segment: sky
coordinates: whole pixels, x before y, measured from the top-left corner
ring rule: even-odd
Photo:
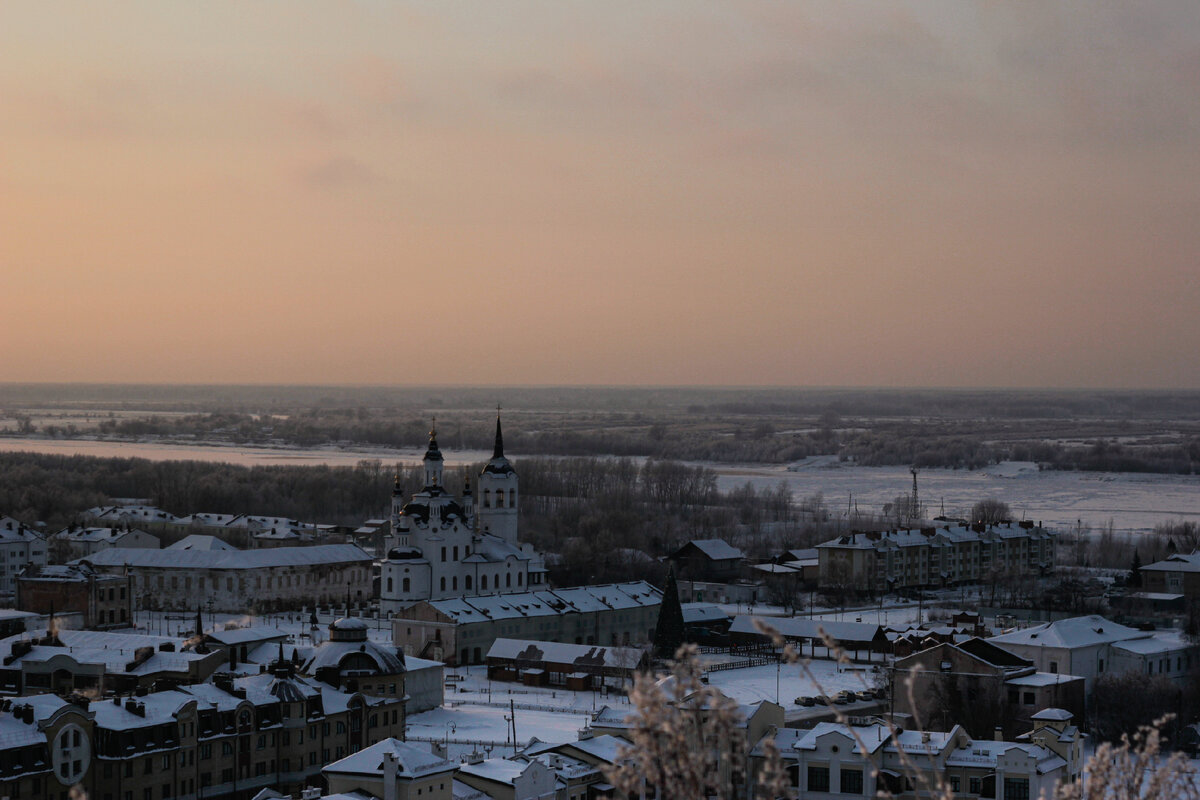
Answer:
[[[56,2],[13,0],[0,6],[0,380],[83,382],[702,385],[1200,388],[1200,2],[1112,2],[598,2]]]

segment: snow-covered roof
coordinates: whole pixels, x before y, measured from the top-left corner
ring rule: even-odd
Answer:
[[[0,541],[11,541],[9,542],[41,540],[44,538],[41,534],[18,521],[10,517],[0,517]]]
[[[360,654],[369,658],[375,663],[379,674],[397,674],[405,672],[405,664],[394,650],[382,646],[370,640],[364,641],[326,641],[316,647],[311,657],[302,669],[307,673],[314,675],[319,668],[340,668],[343,659],[353,654]]]
[[[83,515],[94,519],[126,521],[132,519],[162,523],[176,523],[181,520],[172,514],[156,507],[141,505],[114,505],[112,506],[98,506],[86,510]]]
[[[373,776],[383,775],[383,762],[385,753],[394,753],[398,763],[398,775],[405,778],[417,778],[456,770],[458,765],[435,754],[427,747],[422,747],[393,738],[389,738],[323,767],[323,772]]]
[[[46,736],[37,723],[50,717],[68,703],[52,693],[12,699],[14,708],[24,705],[32,706],[35,724],[29,724],[19,719],[12,713],[0,713],[0,750],[43,744],[47,742]]]
[[[1006,685],[1018,686],[1041,687],[1060,684],[1084,679],[1078,676],[1061,673],[1034,672],[1026,675],[1010,678],[1005,681]]]
[[[256,626],[207,631],[206,637],[223,645],[239,645],[253,643],[257,644],[267,642],[273,642],[285,639],[287,635],[284,631],[268,626]]]
[[[1007,644],[1062,648],[1076,648],[1149,637],[1149,633],[1112,622],[1098,615],[1089,615],[1060,620],[992,637],[988,641],[1003,646]]]
[[[716,604],[700,603],[687,603],[681,605],[684,622],[688,624],[697,624],[705,622],[711,622],[728,621],[731,617]]]
[[[600,668],[606,667],[632,669],[640,663],[644,654],[641,649],[628,647],[611,647],[501,638],[497,638],[487,653],[487,658],[575,665],[579,667]]]
[[[798,618],[770,617],[762,617],[747,615],[740,615],[735,617],[729,629],[729,633],[753,634],[762,635],[755,623],[759,621],[787,638],[797,638],[818,639],[826,635],[839,642],[870,642],[882,633],[882,629],[878,624],[844,622]]]
[[[707,557],[712,560],[727,560],[744,558],[744,553],[721,539],[690,540],[681,550],[686,549],[689,545],[699,550]]]
[[[1067,721],[1073,718],[1073,714],[1066,710],[1058,708],[1048,708],[1040,711],[1031,716],[1030,719],[1035,720],[1058,721]]]
[[[1200,572],[1200,551],[1187,554],[1177,553],[1157,562],[1141,567],[1141,570],[1172,572]]]
[[[123,566],[192,569],[221,569],[258,570],[276,567],[350,563],[355,562],[369,563],[373,560],[364,550],[353,544],[331,544],[302,547],[284,547],[244,551],[166,550],[127,548],[110,548],[99,551],[76,561],[86,561],[97,566]]]
[[[214,536],[198,534],[191,534],[163,549],[168,550],[193,550],[216,551],[238,551],[236,547]]]
[[[1194,645],[1187,641],[1181,631],[1156,631],[1146,638],[1121,641],[1113,644],[1112,648],[1141,655],[1157,655],[1171,653],[1192,648]]]
[[[451,598],[429,601],[429,605],[459,624],[467,624],[502,619],[543,616],[614,609],[657,606],[661,601],[661,592],[643,580],[627,583],[508,594]]]
[[[128,730],[170,723],[187,704],[197,702],[195,697],[180,691],[163,691],[150,693],[140,697],[132,698],[132,702],[140,708],[143,713],[137,713],[126,708],[127,699],[101,700],[90,704],[89,711],[94,712],[97,726],[111,730]]]
[[[130,533],[141,533],[149,536],[142,531],[108,527],[89,527],[87,528],[73,529],[67,528],[55,534],[54,538],[73,542],[90,543],[117,542]]]

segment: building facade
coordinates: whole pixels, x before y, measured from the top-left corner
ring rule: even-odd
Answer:
[[[1053,532],[1031,522],[1015,524],[985,525],[952,525],[914,530],[853,532],[817,546],[819,582],[822,589],[838,589],[875,594],[911,589],[932,588],[991,580],[1009,580],[1021,576],[1050,574],[1055,565],[1055,536]]]
[[[392,621],[394,643],[409,655],[440,660],[452,665],[481,664],[496,639],[503,637],[591,645],[635,645],[651,641],[663,595],[649,583],[639,582],[571,588],[518,594],[452,598],[418,603],[401,611]]]
[[[30,568],[18,578],[17,608],[41,614],[80,612],[85,628],[104,629],[127,627],[132,623],[133,598],[132,579],[128,576],[102,573],[85,564],[71,564]]]
[[[530,545],[518,542],[519,481],[516,472],[504,454],[501,424],[497,417],[494,453],[478,476],[478,502],[468,483],[459,497],[446,490],[444,479],[444,460],[436,440],[436,428],[432,430],[424,459],[424,487],[406,500],[398,484],[392,494],[391,533],[386,542],[386,557],[381,566],[381,612],[392,615],[418,602],[455,597],[528,592],[546,586],[545,562]]]
[[[388,738],[404,735],[403,699],[345,693],[295,674],[289,664],[277,664],[264,674],[238,679],[216,677],[215,682],[96,701],[77,694],[66,699],[50,694],[0,701],[0,736],[6,744],[0,752],[0,796],[12,798],[65,798],[76,786],[95,800],[144,800],[216,798],[249,798],[268,786],[289,794],[319,781],[322,766]]]
[[[340,544],[305,547],[271,548],[250,551],[106,549],[78,561],[100,572],[131,576],[137,608],[195,611],[198,607],[225,612],[266,611],[345,603],[348,597],[356,606],[372,600],[373,559],[355,545]]]
[[[0,517],[0,602],[7,603],[12,602],[16,596],[18,576],[29,567],[44,567],[47,563],[47,543],[43,536],[36,531],[10,517]]]

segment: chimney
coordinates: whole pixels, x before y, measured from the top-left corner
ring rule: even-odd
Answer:
[[[383,760],[383,789],[384,795],[383,800],[398,800],[398,778],[399,768],[398,759],[394,751],[389,750],[384,753]]]

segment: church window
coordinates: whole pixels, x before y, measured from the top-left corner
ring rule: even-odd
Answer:
[[[402,582],[402,591],[406,593],[411,592],[411,582],[409,577],[405,577]]]
[[[440,588],[442,591],[446,590],[446,580],[444,576],[440,579]]]
[[[394,589],[394,582],[393,578],[389,577],[387,581],[387,590],[390,594]]]
[[[442,546],[440,551],[441,557],[441,561],[445,563],[447,556],[447,552],[446,547]]]
[[[458,546],[453,546],[453,560],[457,562],[459,559],[459,550]]]
[[[512,583],[512,574],[507,572],[505,579],[506,588],[511,587]]]
[[[480,579],[480,587],[481,591],[483,590],[487,590],[488,584],[487,576],[483,575]]]
[[[452,576],[452,589],[456,591],[458,588],[458,580],[457,576]]]
[[[504,508],[504,494],[503,490],[497,490],[496,495],[496,508]]]
[[[465,578],[465,587],[468,591],[472,589],[472,576],[468,574]]]
[[[517,576],[517,582],[518,586],[522,586],[523,582],[523,573],[518,573]]]
[[[490,508],[490,499],[491,493],[490,489],[485,489],[483,493],[483,508]]]
[[[509,506],[515,508],[516,506],[516,489],[509,489]]]

